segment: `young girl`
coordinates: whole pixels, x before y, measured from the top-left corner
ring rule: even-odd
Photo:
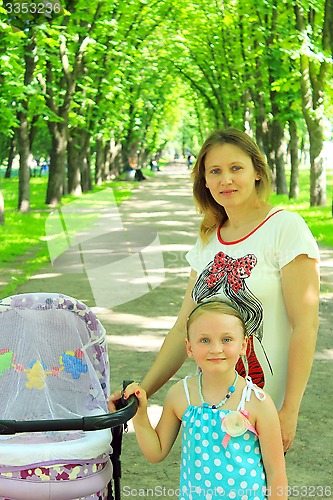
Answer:
[[[148,419],[146,393],[136,382],[129,385],[124,394],[125,399],[135,392],[139,402],[139,409],[133,421],[139,446],[148,460],[154,463],[161,461],[166,457],[174,443],[181,426],[182,428],[182,451],[180,477],[180,500],[201,498],[212,499],[221,497],[247,500],[261,500],[268,497],[275,500],[287,499],[287,481],[281,434],[278,415],[272,400],[264,391],[253,384],[250,377],[242,378],[234,368],[240,356],[245,356],[247,344],[245,324],[241,315],[232,305],[220,300],[211,300],[198,304],[188,317],[186,346],[188,357],[193,358],[199,368],[199,374],[184,379],[171,387],[166,397],[161,418],[154,431]]]

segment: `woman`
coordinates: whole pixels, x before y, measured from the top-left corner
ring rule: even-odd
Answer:
[[[236,367],[243,376],[247,368],[254,382],[263,387],[271,396],[279,412],[284,449],[288,450],[295,436],[298,414],[302,398],[311,370],[318,326],[319,282],[319,251],[314,239],[304,221],[299,215],[272,207],[268,202],[270,187],[269,168],[257,145],[248,135],[235,129],[216,131],[206,140],[198,156],[193,171],[194,197],[203,218],[197,243],[187,256],[192,269],[182,305],[176,323],[168,334],[156,360],[141,384],[149,396],[157,391],[179,368],[185,360],[184,340],[186,336],[186,321],[195,304],[214,296],[226,299],[238,307],[245,319],[250,338],[247,360]]]

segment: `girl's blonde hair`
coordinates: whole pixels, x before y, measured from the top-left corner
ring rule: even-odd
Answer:
[[[267,202],[271,189],[271,175],[270,170],[264,156],[255,142],[248,134],[239,130],[233,128],[229,128],[224,130],[218,130],[212,133],[206,140],[199,153],[191,175],[193,179],[193,195],[199,211],[204,217],[201,223],[200,234],[202,241],[206,243],[210,234],[214,231],[228,218],[224,208],[215,201],[206,185],[205,172],[205,162],[206,154],[215,146],[225,144],[231,144],[237,147],[250,156],[255,170],[259,175],[260,179],[255,181],[255,186],[259,200],[263,202]]]
[[[188,318],[187,323],[187,337],[189,340],[189,329],[192,323],[200,316],[206,312],[213,312],[230,315],[236,317],[241,322],[244,334],[244,336],[247,336],[247,331],[244,319],[238,309],[234,305],[229,302],[217,299],[213,299],[203,302],[199,303],[191,312]]]

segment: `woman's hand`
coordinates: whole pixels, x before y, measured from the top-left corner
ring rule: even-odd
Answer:
[[[108,408],[109,412],[115,412],[117,409],[116,405],[119,400],[120,400],[122,395],[120,390],[116,390],[113,394],[110,395],[108,402]]]
[[[291,412],[286,409],[282,407],[279,413],[281,432],[284,450],[286,452],[289,450],[292,444],[295,437],[297,425],[298,413]]]

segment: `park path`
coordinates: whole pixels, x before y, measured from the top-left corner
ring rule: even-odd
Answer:
[[[50,265],[42,269],[18,288],[17,293],[45,291],[60,292],[76,297],[91,306],[106,328],[110,347],[111,379],[113,387],[118,387],[123,379],[133,378],[140,381],[153,361],[166,333],[175,321],[187,282],[189,269],[185,256],[196,240],[199,222],[193,203],[190,176],[185,164],[179,161],[170,163],[154,176],[138,184],[131,198],[121,205],[118,214],[101,214],[105,229],[115,219],[123,224],[122,230],[131,235],[130,239],[135,252],[127,255],[116,255],[114,260],[118,267],[114,272],[118,277],[118,281],[110,284],[110,275],[101,273],[87,278],[87,274],[73,273],[70,265],[61,269]],[[327,384],[327,377],[332,380],[333,353],[332,344],[333,302],[333,249],[321,248],[321,275],[320,330],[313,370],[303,402],[297,437],[293,447],[287,456],[288,473],[290,484],[299,487],[306,485],[333,487],[329,471],[331,467],[332,429],[330,413],[331,402]],[[149,465],[138,450],[134,435],[130,432],[123,439],[123,470],[122,487],[127,496],[134,496],[175,498],[178,484],[179,440],[166,460],[160,464]],[[170,385],[194,369],[188,360],[175,376],[150,401],[150,414],[153,419],[159,415],[166,390]],[[94,239],[95,249],[92,245],[86,252],[98,256],[102,255],[109,240],[103,236]],[[111,304],[126,289],[128,293],[128,301],[114,306]],[[139,255],[139,260],[131,261],[135,253]],[[142,275],[136,274],[138,267],[144,271]],[[158,235],[158,241],[153,242],[154,236]],[[110,296],[110,306],[106,303]]]

